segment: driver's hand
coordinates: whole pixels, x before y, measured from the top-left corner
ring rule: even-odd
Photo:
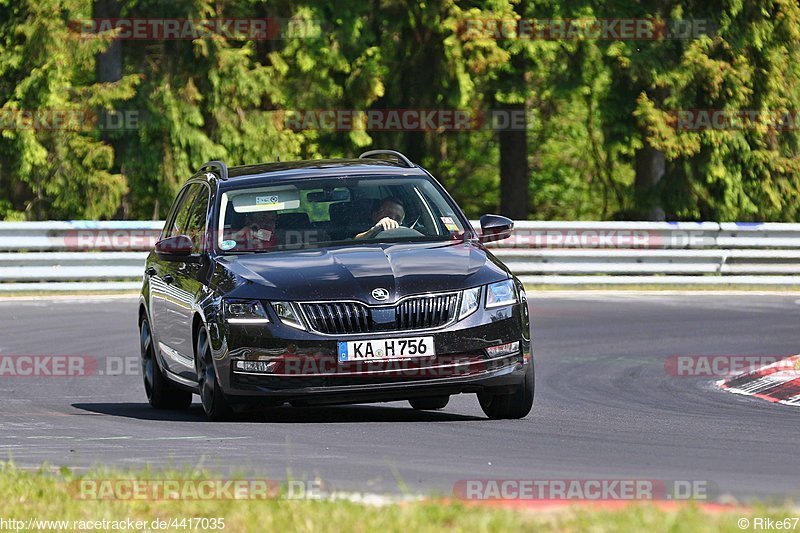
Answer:
[[[373,226],[373,233],[377,233],[382,231],[386,231],[397,228],[400,226],[398,222],[393,219],[389,217],[384,217]]]

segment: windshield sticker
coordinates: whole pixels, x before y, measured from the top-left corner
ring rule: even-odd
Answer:
[[[274,205],[279,203],[279,195],[269,195],[267,196],[256,196],[255,201],[256,205]]]
[[[229,250],[233,248],[238,244],[235,240],[225,240],[220,243],[220,248],[224,250]]]
[[[231,194],[231,200],[235,212],[240,213],[290,210],[300,208],[300,198],[299,191],[294,187],[288,188],[284,187],[279,189],[238,192]]]
[[[444,216],[446,217],[440,217],[441,220],[444,224],[448,231],[452,232],[456,232],[460,231],[458,226],[451,217]]]

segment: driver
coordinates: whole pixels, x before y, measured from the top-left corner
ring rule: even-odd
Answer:
[[[255,251],[270,249],[274,247],[277,241],[275,228],[277,217],[277,211],[261,211],[259,212],[253,212],[248,214],[243,228],[233,234],[230,238],[238,242],[240,249]]]
[[[380,232],[398,228],[403,223],[405,216],[405,211],[402,202],[394,198],[386,198],[381,203],[371,214],[371,219],[374,224],[372,227],[354,237],[356,239],[361,239],[372,238]]]

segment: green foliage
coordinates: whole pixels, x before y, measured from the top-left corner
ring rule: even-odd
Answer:
[[[114,151],[101,141],[92,123],[98,107],[105,107],[114,100],[129,98],[134,94],[135,78],[127,76],[112,88],[84,81],[92,78],[93,56],[106,45],[101,40],[81,40],[70,34],[64,20],[87,14],[88,3],[76,0],[21,0],[0,2],[0,111],[4,122],[0,137],[0,182],[3,188],[2,209],[6,218],[19,219],[24,212],[27,218],[108,218],[116,212],[127,187],[125,177],[113,171]],[[8,118],[34,111],[49,125],[38,129],[25,126],[22,121]],[[69,116],[65,130],[52,127],[54,116]]]
[[[755,516],[782,525],[791,525],[798,512],[789,505],[767,505],[756,502],[745,506],[712,506],[699,502],[629,502],[623,506],[601,501],[582,505],[578,499],[569,506],[548,505],[544,502],[519,500],[504,508],[501,500],[478,502],[459,501],[450,495],[415,501],[389,495],[382,505],[361,503],[345,498],[341,492],[330,497],[302,498],[291,494],[287,483],[310,480],[275,481],[275,491],[253,492],[251,498],[237,499],[225,498],[207,499],[191,497],[191,488],[202,482],[245,481],[240,475],[221,476],[215,472],[197,468],[190,471],[146,469],[124,471],[96,468],[78,474],[64,467],[57,470],[45,464],[37,470],[21,468],[10,463],[0,463],[0,497],[4,502],[4,519],[8,522],[16,521],[23,526],[30,520],[38,521],[42,532],[62,520],[70,528],[74,521],[88,529],[99,523],[143,522],[147,530],[155,519],[169,522],[174,519],[178,525],[169,531],[191,529],[180,524],[181,517],[210,518],[224,524],[225,531],[248,532],[255,531],[384,532],[507,532],[619,532],[638,531],[678,533],[702,531],[737,532],[743,529],[737,525],[743,517],[753,524]],[[176,482],[189,497],[179,499],[132,496],[125,488],[129,482],[145,488],[152,482],[163,484],[165,480]],[[320,490],[324,494],[333,490],[323,485]],[[128,495],[114,500],[114,493]]]
[[[668,12],[644,12],[641,7],[632,8],[628,16],[714,20],[719,26],[712,34],[693,39],[643,43],[615,42],[605,47],[605,61],[614,81],[602,107],[610,133],[608,140],[613,145],[639,147],[645,141],[666,155],[666,172],[656,192],[668,218],[674,219],[759,220],[798,221],[800,193],[798,148],[799,129],[779,130],[751,123],[740,129],[705,128],[683,130],[675,124],[676,112],[688,110],[723,110],[733,115],[745,111],[763,112],[766,116],[784,112],[796,113],[800,106],[799,66],[800,8],[794,1],[776,0],[762,3],[740,2],[681,3]]]
[[[396,148],[427,167],[448,187],[470,216],[500,209],[499,135],[487,128],[470,131],[339,131],[319,129],[292,130],[285,120],[288,112],[313,110],[438,109],[486,112],[511,104],[523,104],[528,112],[527,161],[531,219],[618,219],[642,216],[652,203],[673,220],[800,220],[800,125],[785,130],[759,126],[736,129],[680,129],[675,117],[684,110],[762,111],[777,114],[800,110],[800,8],[795,0],[721,0],[630,3],[608,0],[428,0],[424,2],[319,0],[261,2],[256,0],[136,0],[121,3],[121,17],[198,19],[221,18],[275,18],[310,31],[273,40],[245,40],[217,35],[200,39],[123,41],[122,78],[114,83],[96,83],[96,57],[112,43],[114,32],[90,39],[71,30],[69,22],[93,18],[93,0],[0,0],[0,207],[0,219],[117,218],[162,218],[180,184],[205,160],[221,158],[231,164],[324,157],[351,157],[371,147]],[[689,39],[624,40],[495,38],[491,35],[465,36],[464,27],[470,20],[519,19],[610,19],[709,20],[716,31]],[[68,112],[81,117],[114,110],[134,111],[139,121],[129,129],[102,131],[91,122],[68,128],[33,128],[7,123],[14,112]],[[635,162],[647,146],[663,155],[665,172],[657,184],[642,193],[643,174]]]

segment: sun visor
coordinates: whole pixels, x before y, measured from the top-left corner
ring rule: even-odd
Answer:
[[[236,213],[244,213],[270,211],[290,210],[300,208],[300,197],[299,190],[293,186],[288,187],[256,189],[236,194],[230,194],[230,200]]]

